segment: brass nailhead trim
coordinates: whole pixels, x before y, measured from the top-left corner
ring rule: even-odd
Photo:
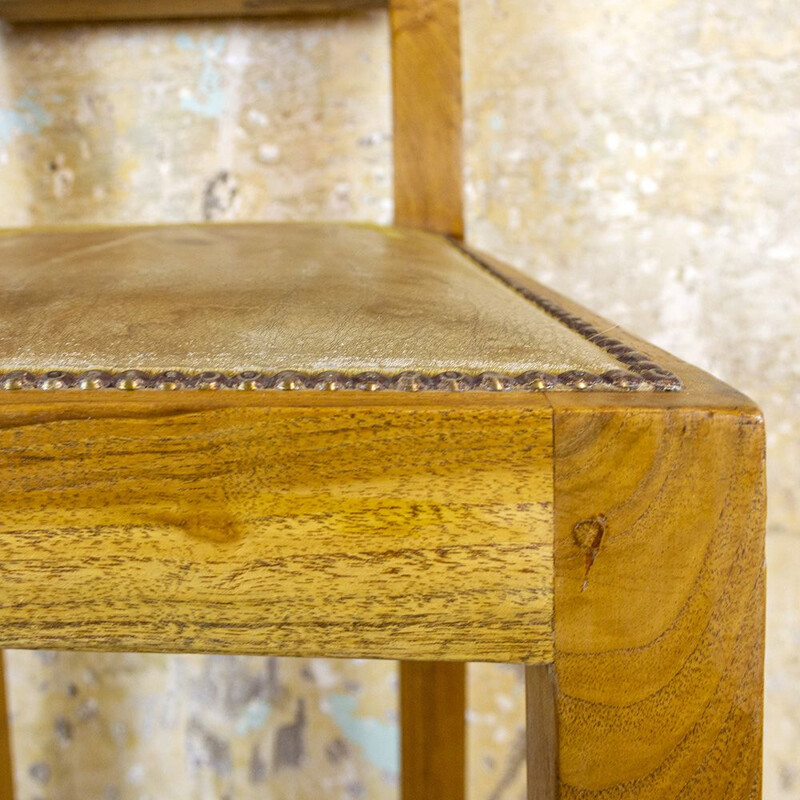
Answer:
[[[214,372],[188,374],[172,371],[155,373],[136,370],[117,372],[95,370],[79,373],[56,370],[43,373],[16,371],[0,374],[0,390],[118,389],[123,390],[215,390],[228,389],[251,390],[343,390],[376,391],[382,390],[417,391],[513,391],[602,390],[615,389],[631,390],[648,388],[645,377],[622,370],[614,370],[598,375],[576,370],[558,374],[530,371],[515,375],[488,372],[472,375],[455,371],[447,371],[432,375],[419,372],[409,371],[393,374],[366,372],[350,375],[339,372],[308,373],[295,371],[268,373],[249,371],[234,374]]]
[[[592,343],[604,350],[626,366],[627,370],[608,372],[600,376],[593,376],[596,380],[609,381],[613,388],[626,390],[648,388],[658,391],[679,391],[684,387],[678,376],[654,362],[651,358],[618,340],[608,336],[580,317],[569,312],[554,302],[519,283],[493,266],[465,247],[458,240],[450,239],[454,245],[480,267],[554,318]],[[579,377],[572,377],[573,383],[581,384],[586,381]],[[591,388],[583,385],[573,385],[568,388],[577,389]]]

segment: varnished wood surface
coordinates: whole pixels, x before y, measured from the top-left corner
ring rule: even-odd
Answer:
[[[400,716],[402,734],[401,763],[401,800],[419,800],[423,798],[440,798],[448,800],[463,800],[466,795],[466,726],[465,721],[466,697],[465,664],[457,662],[400,662],[401,695]]]
[[[406,402],[402,394],[367,401],[309,393],[302,400],[255,393],[122,393],[108,399],[74,391],[71,396],[13,392],[0,408],[0,559],[6,576],[0,585],[0,644],[4,647],[63,647],[73,649],[190,651],[456,660],[546,660],[552,656],[552,518],[551,413],[541,398],[481,404],[448,395]]]
[[[83,21],[220,17],[307,15],[348,13],[374,8],[386,7],[388,0],[0,0],[0,17],[14,22]]]
[[[557,794],[558,746],[557,738],[556,695],[555,672],[552,664],[538,664],[525,666],[526,706],[526,720],[528,747],[527,758],[527,783],[529,800],[554,800]]]
[[[754,409],[649,409],[577,408],[564,399],[555,411],[555,496],[556,500],[555,661],[558,752],[557,800],[658,798],[690,800],[743,800],[760,796],[764,598],[764,527],[763,424]]]
[[[394,193],[396,223],[461,237],[463,233],[462,160],[462,110],[459,8],[459,0],[391,0],[390,6],[393,43]]]
[[[11,749],[10,724],[6,691],[4,655],[0,650],[0,799],[5,800],[14,800],[14,786],[12,753]]]

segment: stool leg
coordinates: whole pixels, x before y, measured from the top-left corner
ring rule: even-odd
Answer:
[[[4,671],[4,653],[0,650],[0,797],[4,800],[13,800],[14,795],[13,782],[13,768],[10,744],[10,729],[7,704]]]
[[[625,410],[557,412],[555,420],[554,666],[528,667],[530,800],[756,800],[760,799],[764,634],[764,441],[762,420],[756,412],[698,409],[638,415]]]
[[[400,662],[400,712],[402,743],[401,750],[401,800],[465,800],[466,776],[465,664],[450,662]]]
[[[557,800],[557,733],[554,670],[553,664],[525,666],[526,694],[527,762],[528,800]]]

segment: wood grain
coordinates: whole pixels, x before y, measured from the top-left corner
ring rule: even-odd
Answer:
[[[527,397],[522,403],[464,402],[459,396],[364,401],[309,392],[299,400],[250,392],[132,393],[107,400],[96,393],[72,393],[69,399],[41,393],[11,398],[0,407],[0,565],[0,646],[140,651],[215,652],[391,658],[513,661],[551,658],[552,595],[551,413],[541,398]]]
[[[372,8],[386,7],[388,0],[0,0],[0,17],[13,22],[86,21],[185,18],[300,15],[337,14],[361,11]]]
[[[392,0],[390,6],[393,43],[394,197],[396,223],[461,237],[463,233],[462,158],[462,111],[459,6],[458,0]]]
[[[659,798],[729,800],[760,797],[764,611],[764,424],[758,411],[742,401],[740,409],[650,408],[579,407],[573,396],[551,397],[555,410],[556,573],[555,578],[555,660],[558,754],[557,800]]]
[[[8,705],[6,691],[4,655],[0,650],[0,797],[4,800],[14,800],[14,789],[13,764],[10,733],[10,719],[8,713]]]
[[[460,800],[466,796],[466,771],[465,722],[466,690],[464,665],[458,662],[400,662],[401,693],[400,716],[402,735],[401,774],[401,800],[419,800],[423,798],[440,798],[448,800]]]

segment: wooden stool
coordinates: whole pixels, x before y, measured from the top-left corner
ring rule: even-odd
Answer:
[[[464,797],[464,662],[520,662],[527,665],[529,797],[537,800],[655,798],[742,800],[760,796],[764,578],[764,435],[761,413],[741,394],[459,242],[462,234],[458,17],[456,0],[398,0],[392,4],[397,227],[297,224],[99,228],[0,235],[0,444],[3,493],[0,497],[0,643],[3,647],[391,658],[401,660],[402,787],[405,800],[457,800]],[[12,14],[108,14],[115,4],[3,2]],[[1,797],[12,797],[10,758],[5,758]],[[315,10],[376,3],[309,3]]]

